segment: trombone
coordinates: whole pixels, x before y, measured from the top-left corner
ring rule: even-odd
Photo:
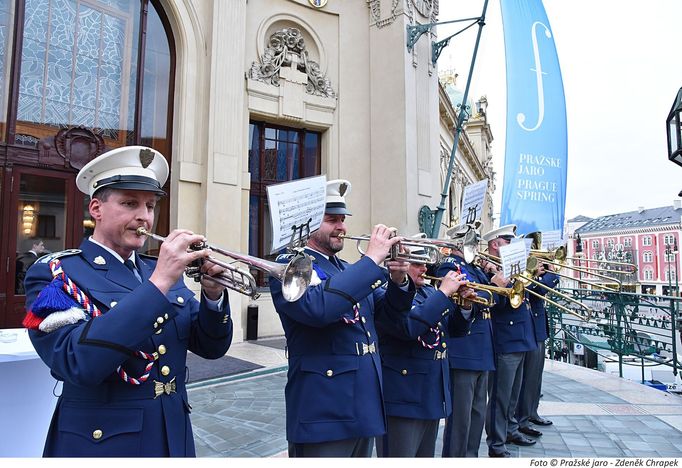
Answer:
[[[567,301],[571,302],[577,305],[586,312],[586,316],[582,315],[570,308],[564,306],[536,292],[526,288],[527,292],[551,304],[560,309],[585,321],[589,321],[593,312],[593,310],[579,301],[567,295],[548,287],[532,278],[533,270],[537,268],[537,263],[533,264],[533,261],[530,261],[530,271],[528,263],[525,271],[513,276],[516,280],[526,286],[530,284],[543,288]],[[491,263],[499,268],[501,266],[499,257],[487,253],[479,252],[476,254],[482,259]]]
[[[557,267],[563,267],[586,274],[609,280],[607,283],[613,283],[618,285],[618,289],[611,288],[611,287],[594,283],[579,280],[579,282],[583,282],[607,291],[614,292],[620,291],[622,287],[622,281],[614,277],[605,275],[602,273],[596,273],[596,271],[602,271],[604,270],[588,267],[582,267],[570,266],[549,260],[543,260],[544,263],[547,263]],[[536,262],[538,258],[533,255],[529,258],[536,258]],[[532,266],[531,270],[535,268]],[[570,278],[575,280],[577,278]]]
[[[560,246],[553,250],[540,250],[542,237],[542,233],[538,231],[526,235],[525,237],[532,239],[530,254],[541,259],[558,262],[555,266],[560,267],[565,267],[571,269],[575,266],[568,266],[564,262],[576,260],[595,263],[614,265],[627,266],[629,271],[607,270],[613,273],[626,274],[631,274],[637,272],[637,266],[631,263],[616,261],[611,261],[578,257],[567,257],[567,245]],[[603,268],[591,268],[587,265],[586,269],[603,271]]]
[[[284,299],[290,302],[295,302],[304,294],[311,281],[312,273],[312,260],[308,256],[299,251],[288,264],[282,264],[247,255],[226,250],[207,243],[203,242],[190,246],[192,250],[208,249],[267,273],[282,283],[282,292]],[[212,256],[208,256],[204,260],[223,267],[227,271],[215,276],[203,275],[200,271],[200,263],[192,263],[186,267],[185,273],[196,281],[200,281],[202,277],[255,299],[261,295],[257,292],[256,281],[249,271],[237,267],[229,263],[224,262]],[[167,238],[147,231],[143,226],[136,229],[137,236],[147,236],[162,242]]]
[[[437,246],[425,239],[407,239],[393,246],[386,260],[400,260],[413,263],[421,263],[429,265],[434,265],[442,262],[442,255]],[[359,244],[364,241],[369,242],[371,237],[367,235],[359,236],[355,236],[340,234],[338,238],[357,241],[357,250],[361,255],[365,255]],[[418,248],[425,250],[426,254],[416,254],[408,252],[400,252],[400,246]]]
[[[463,286],[473,289],[477,291],[482,291],[488,294],[488,299],[481,297],[469,298],[465,299],[488,307],[492,307],[496,304],[493,299],[493,294],[501,295],[509,298],[512,307],[517,308],[523,303],[525,286],[522,282],[514,282],[511,288],[500,287],[467,281]],[[443,278],[430,276],[423,274],[423,278],[435,281],[442,281]],[[458,300],[463,299],[457,292],[450,296],[453,300]]]

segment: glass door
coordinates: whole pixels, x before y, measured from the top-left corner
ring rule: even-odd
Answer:
[[[44,255],[76,246],[80,243],[80,238],[76,240],[76,231],[82,236],[82,229],[73,229],[81,222],[82,216],[74,207],[74,175],[59,172],[15,167],[11,177],[12,189],[10,198],[8,242],[6,251],[8,280],[5,282],[7,305],[4,318],[0,319],[0,328],[9,328],[20,327],[23,319],[25,298],[24,279],[29,268]]]

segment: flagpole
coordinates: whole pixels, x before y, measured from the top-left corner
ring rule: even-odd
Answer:
[[[449,192],[459,139],[465,122],[468,118],[467,108],[466,110],[468,96],[477,53],[480,41],[483,26],[485,25],[485,16],[489,0],[485,0],[482,13],[477,22],[479,26],[478,31],[464,93],[458,115],[457,123],[454,135],[454,139],[445,180],[441,197],[440,203],[436,209],[433,223],[431,226],[431,232],[426,234],[431,238],[438,238],[446,202]],[[435,55],[433,59],[438,59]],[[434,44],[434,49],[436,48],[436,44]]]

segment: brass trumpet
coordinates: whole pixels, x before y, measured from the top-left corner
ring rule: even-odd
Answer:
[[[585,321],[589,321],[593,312],[593,310],[579,301],[567,295],[548,287],[532,278],[533,274],[533,270],[537,270],[537,258],[532,262],[534,257],[530,257],[530,266],[527,262],[526,270],[520,274],[514,275],[515,283],[520,282],[526,286],[530,284],[543,288],[567,301],[572,302],[585,311],[586,317],[550,299],[527,288],[525,290],[529,293],[551,304],[560,309]],[[500,258],[487,253],[478,252],[479,258],[491,263],[499,268],[501,267]]]
[[[225,250],[204,242],[190,247],[194,250],[208,249],[267,273],[282,283],[282,293],[285,300],[293,302],[299,299],[305,292],[310,283],[312,275],[312,260],[308,256],[299,251],[288,264],[282,264],[247,255]],[[200,271],[200,265],[188,265],[185,272],[190,277],[198,281],[203,277],[231,289],[255,299],[260,295],[257,291],[256,281],[249,271],[237,267],[231,264],[222,261],[212,256],[207,256],[205,260],[220,266],[227,270],[221,274],[216,276],[203,275]],[[149,232],[143,226],[136,229],[137,236],[147,236],[162,242],[166,240],[165,237]]]
[[[511,288],[506,288],[467,281],[463,286],[473,289],[477,291],[482,291],[488,294],[488,299],[477,296],[474,298],[467,298],[469,301],[481,304],[487,307],[492,307],[496,304],[493,299],[493,294],[501,295],[509,298],[512,307],[517,308],[523,303],[525,286],[520,282],[514,282]],[[437,281],[442,281],[443,278],[436,277],[425,275],[421,275],[426,279]],[[456,300],[463,299],[457,292],[450,297]]]
[[[406,239],[398,244],[394,245],[386,260],[400,260],[413,263],[421,263],[431,265],[440,263],[442,259],[442,255],[435,245],[427,243],[425,239]],[[343,239],[354,240],[357,242],[357,250],[362,256],[366,253],[360,248],[360,243],[364,241],[369,242],[371,236],[366,235],[360,236],[354,236],[341,234],[336,237]],[[416,254],[408,252],[400,252],[400,246],[410,247],[424,249],[427,254]]]

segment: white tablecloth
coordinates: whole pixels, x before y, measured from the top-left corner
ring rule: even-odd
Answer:
[[[56,381],[51,375],[48,368],[37,355],[28,337],[26,330],[20,329],[0,330],[0,457],[41,457],[49,425],[57,399],[53,393]],[[16,333],[16,340],[12,342],[3,342],[12,339],[11,335]],[[61,384],[56,390],[60,391]]]

